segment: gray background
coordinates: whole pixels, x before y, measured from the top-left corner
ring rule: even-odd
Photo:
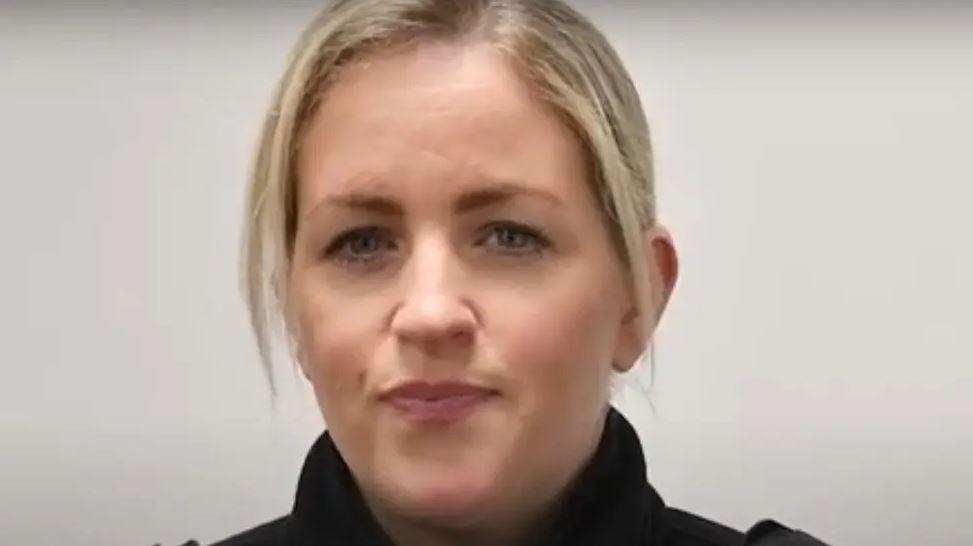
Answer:
[[[663,220],[672,228],[681,252],[682,278],[661,330],[652,405],[633,387],[622,387],[617,403],[637,424],[647,449],[651,479],[668,502],[742,528],[768,516],[809,530],[833,544],[961,545],[973,543],[973,347],[971,128],[973,124],[973,9],[959,3],[604,3],[581,5],[614,41],[639,84],[653,125]],[[272,409],[246,324],[235,278],[244,180],[259,117],[295,35],[316,9],[312,2],[132,3],[0,2],[0,245],[4,255],[0,283],[0,545],[179,544],[189,538],[212,541],[287,512],[304,453],[322,427],[310,389],[285,369],[279,375],[283,395]]]

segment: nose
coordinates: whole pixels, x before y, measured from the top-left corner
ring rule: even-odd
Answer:
[[[469,300],[463,296],[464,289],[461,268],[446,241],[430,240],[414,247],[400,281],[401,287],[400,295],[392,316],[390,327],[392,334],[402,343],[420,347],[423,351],[436,354],[449,350],[461,350],[470,346],[473,342],[476,329],[476,316]]]

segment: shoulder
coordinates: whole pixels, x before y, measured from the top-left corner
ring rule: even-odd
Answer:
[[[751,528],[746,535],[745,546],[826,546],[826,544],[804,532],[787,528],[773,520],[763,520]]]
[[[665,517],[670,537],[666,543],[675,546],[742,546],[745,535],[739,531],[691,513],[676,508],[669,507],[665,508]]]
[[[670,507],[666,509],[666,517],[671,537],[668,543],[674,546],[826,546],[826,544],[803,532],[790,529],[772,520],[763,520],[749,529],[745,534],[731,528],[691,513]]]
[[[291,516],[287,515],[234,535],[213,544],[212,546],[282,546],[292,544]]]

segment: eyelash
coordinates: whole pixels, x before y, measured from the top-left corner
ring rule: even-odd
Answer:
[[[513,255],[521,255],[538,254],[549,248],[551,244],[550,240],[543,231],[520,223],[508,221],[502,221],[489,224],[484,228],[488,231],[485,236],[477,240],[477,246],[482,246],[485,239],[496,234],[501,230],[505,230],[514,234],[529,237],[533,242],[533,247],[527,250],[516,249],[510,250],[501,250],[502,253]]]
[[[382,249],[394,248],[394,243],[387,240],[378,241],[375,246],[379,249],[365,256],[349,253],[349,245],[357,242],[361,242],[363,237],[381,237],[390,235],[388,230],[377,226],[369,226],[348,230],[338,235],[325,249],[323,254],[326,259],[335,260],[347,265],[366,265],[380,259],[377,254]],[[476,239],[475,246],[480,247],[486,246],[489,239],[502,231],[519,236],[528,238],[530,247],[526,249],[519,247],[511,249],[499,245],[499,253],[511,256],[528,256],[540,254],[551,247],[551,241],[543,231],[520,223],[509,221],[501,221],[488,224],[482,229],[486,232]]]
[[[369,226],[347,230],[339,235],[325,248],[324,257],[329,259],[333,259],[346,264],[365,264],[377,260],[377,256],[372,255],[364,257],[348,253],[348,249],[349,245],[364,237],[382,235],[387,235],[388,231],[382,228],[375,226]],[[378,246],[388,248],[385,243],[379,241]]]

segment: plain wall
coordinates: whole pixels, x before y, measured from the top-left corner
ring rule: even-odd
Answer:
[[[973,543],[973,347],[972,243],[973,10],[955,2],[892,3],[748,3],[604,2],[581,5],[613,40],[638,83],[653,127],[662,220],[673,230],[683,265],[677,291],[660,330],[651,405],[634,387],[622,390],[617,403],[637,425],[646,446],[651,480],[668,502],[743,529],[767,516],[808,530],[833,544],[954,546]],[[0,1],[0,242],[4,255],[0,286],[0,544],[62,545],[180,544],[189,538],[213,541],[288,512],[303,456],[323,427],[309,387],[284,367],[278,376],[282,394],[272,409],[237,287],[236,267],[245,178],[260,116],[295,35],[316,9],[312,2],[92,3]]]

